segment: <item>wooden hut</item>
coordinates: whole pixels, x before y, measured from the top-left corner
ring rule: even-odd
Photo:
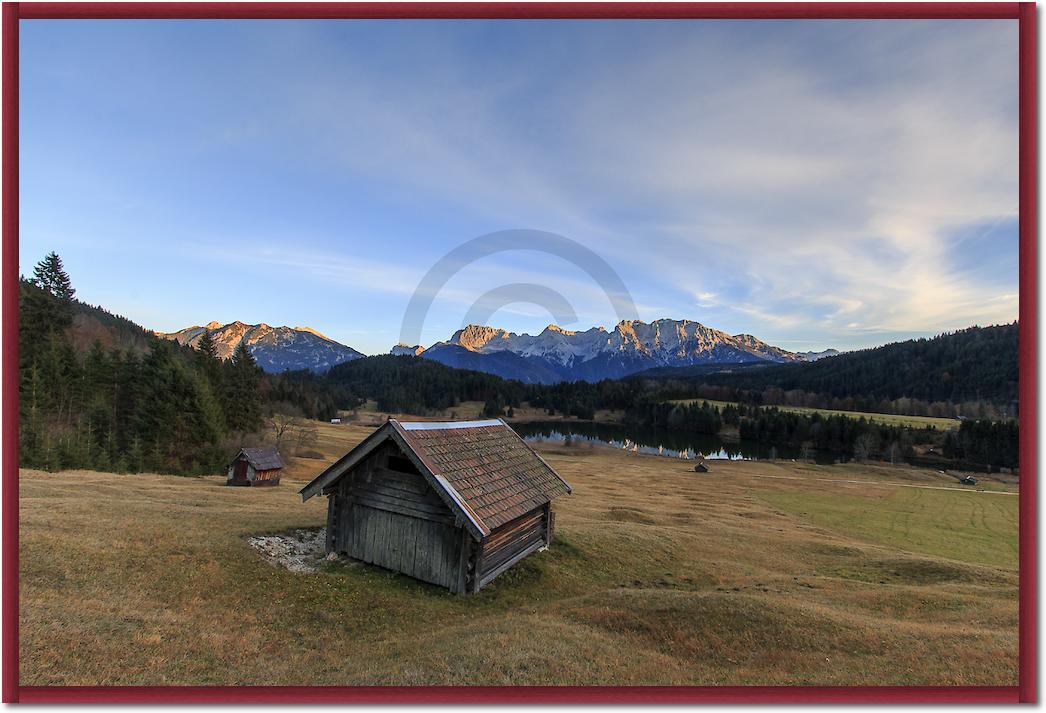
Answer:
[[[458,422],[401,422],[390,419],[301,490],[304,501],[317,494],[328,495],[326,549],[463,593],[473,593],[530,554],[551,544],[555,522],[550,502],[557,496],[571,492],[569,485],[501,419]]]
[[[227,485],[236,486],[273,486],[279,484],[281,471],[284,465],[277,449],[273,447],[266,448],[242,448],[233,460],[228,464]]]

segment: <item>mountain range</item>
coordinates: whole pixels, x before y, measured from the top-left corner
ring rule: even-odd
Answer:
[[[251,325],[237,321],[223,325],[214,321],[204,326],[193,326],[171,333],[155,332],[158,336],[195,347],[204,332],[210,332],[215,344],[217,355],[224,360],[230,358],[239,344],[245,341],[249,351],[261,368],[266,372],[273,373],[306,369],[317,372],[322,372],[337,364],[363,357],[362,353],[327,337],[309,327],[272,327],[266,324]]]
[[[805,361],[812,362],[817,361],[821,359],[840,355],[842,353],[838,350],[829,348],[818,352],[811,351],[795,353]]]
[[[806,361],[818,355],[800,355],[768,344],[748,334],[731,335],[690,320],[659,319],[649,323],[636,320],[623,320],[610,332],[600,326],[584,331],[570,331],[551,324],[538,335],[518,334],[487,326],[469,325],[459,330],[449,339],[425,349],[419,346],[396,345],[391,354],[419,356],[454,367],[476,370],[529,383],[552,383],[560,381],[595,381],[622,377],[655,368],[721,364],[782,363]]]
[[[592,381],[620,378],[652,369],[730,364],[761,364],[811,361],[835,355],[837,351],[794,353],[766,343],[749,334],[732,335],[689,320],[659,319],[649,323],[636,320],[622,321],[609,331],[602,327],[572,332],[551,323],[538,335],[518,334],[489,326],[469,325],[430,347],[397,345],[391,349],[391,355],[421,357],[453,367],[483,372],[528,383],[554,383],[562,381]],[[156,335],[195,347],[202,333],[210,332],[220,358],[229,359],[238,345],[244,341],[261,368],[270,373],[306,369],[321,373],[335,365],[365,356],[360,352],[307,327],[272,327],[266,324],[250,325],[238,321],[226,324],[216,322]]]

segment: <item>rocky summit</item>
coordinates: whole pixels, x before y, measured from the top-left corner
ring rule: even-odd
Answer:
[[[803,356],[768,344],[749,334],[732,335],[691,320],[659,319],[649,323],[636,320],[621,321],[611,332],[600,326],[583,331],[571,331],[550,323],[539,335],[519,334],[488,326],[469,325],[455,332],[450,338],[427,349],[397,345],[393,350],[393,354],[412,354],[435,360],[450,366],[479,370],[530,383],[583,380],[588,381],[623,377],[653,368],[765,362],[779,363],[805,361]]]
[[[344,345],[308,327],[272,327],[266,324],[252,325],[237,321],[223,325],[212,321],[206,325],[189,327],[172,333],[156,332],[159,336],[192,346],[196,345],[203,334],[209,331],[214,341],[218,357],[229,359],[239,344],[245,342],[250,353],[264,371],[271,373],[306,369],[320,373],[338,364],[365,356],[351,347]]]

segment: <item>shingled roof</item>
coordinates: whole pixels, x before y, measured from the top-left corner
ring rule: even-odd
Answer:
[[[393,439],[429,479],[452,508],[465,516],[475,534],[485,536],[501,525],[571,491],[570,486],[502,420],[451,422],[400,422],[393,419],[389,421],[342,458],[318,476],[301,491],[305,500],[336,482],[384,440]]]
[[[263,447],[261,448],[242,448],[233,461],[238,460],[241,455],[245,456],[248,462],[256,471],[262,471],[276,469],[280,469],[284,467],[282,460],[276,448],[272,447]]]

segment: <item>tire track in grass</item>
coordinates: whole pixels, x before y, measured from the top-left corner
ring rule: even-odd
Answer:
[[[990,524],[987,515],[987,508],[983,500],[981,501],[975,501],[975,503],[978,508],[982,524],[985,530],[992,535],[998,534],[994,528]]]
[[[808,481],[815,481],[848,484],[854,484],[864,486],[887,486],[925,490],[938,490],[960,492],[973,494],[1015,496],[1019,496],[1018,492],[986,490],[972,490],[968,488],[941,486],[922,485],[892,481],[883,481],[851,479],[816,478],[797,476],[790,476],[748,473],[742,477]]]
[[[1017,520],[1016,510],[1004,507],[1003,503],[999,501],[992,501],[992,504],[999,513],[1002,519],[1008,523],[1016,524]]]
[[[1001,521],[1006,525],[1011,525],[1016,527],[1018,518],[1015,509],[1003,507],[1003,501],[991,501],[993,507],[998,513]],[[1005,540],[1007,549],[1015,554],[1018,554],[1018,546],[1015,538],[1007,537]]]

